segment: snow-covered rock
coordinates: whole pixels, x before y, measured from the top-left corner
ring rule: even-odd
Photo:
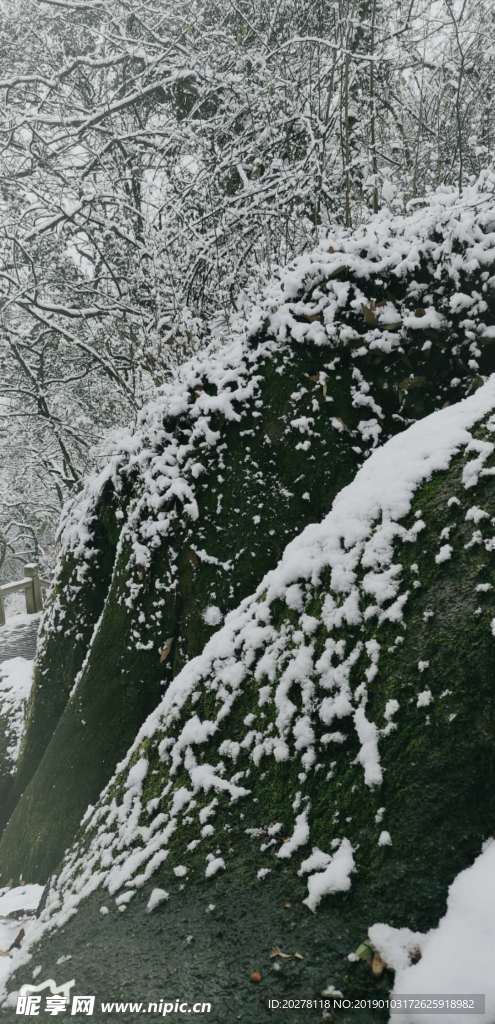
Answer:
[[[308,913],[315,924],[305,930],[304,971],[323,991],[331,961],[332,983],[347,996],[372,991],[379,982],[363,963],[347,959],[378,920],[370,935],[400,979],[419,940],[442,916],[449,883],[474,860],[490,835],[495,806],[495,788],[490,756],[495,650],[491,624],[494,614],[493,590],[480,588],[493,573],[495,506],[495,380],[494,376],[472,396],[417,423],[373,453],[321,522],[307,526],[287,547],[280,561],[212,636],[202,653],[182,669],[142,728],[98,803],[87,813],[77,841],[51,883],[46,906],[30,937],[37,955],[48,956],[61,926],[95,927],[93,905],[132,890],[135,894],[124,916],[175,922],[186,907],[226,896],[223,914],[234,928],[236,905],[253,879],[244,923],[262,958],[277,941],[262,930],[263,912],[282,896],[297,908],[295,923]],[[433,555],[448,530],[452,558],[438,562]],[[156,887],[169,897],[150,915],[146,910]],[[203,940],[215,948],[219,939],[209,931]],[[425,671],[432,700],[417,700],[425,691]],[[324,942],[324,969],[317,957]],[[472,518],[472,506],[487,514]]]
[[[443,996],[442,1020],[449,1024],[468,1024],[477,1019],[493,1020],[495,1013],[495,979],[493,969],[493,952],[495,941],[495,841],[490,839],[471,865],[459,873],[449,888],[446,912],[437,925],[425,934],[410,932],[406,929],[395,929],[383,924],[376,924],[369,929],[369,936],[375,948],[396,973],[392,995],[398,1008],[404,1000],[404,1011],[395,1010],[391,1020],[417,1024],[436,1024],[439,1010],[411,1006],[407,1008],[406,1000],[413,994],[419,994],[425,999],[438,1000]]]
[[[5,870],[26,870],[44,878],[55,865],[87,804],[93,802],[160,695],[190,658],[199,654],[224,617],[252,592],[267,570],[276,566],[286,544],[307,524],[321,521],[336,496],[376,447],[426,413],[462,398],[481,383],[481,375],[495,367],[490,330],[495,322],[495,246],[494,179],[488,174],[459,197],[445,189],[406,215],[379,214],[354,233],[341,229],[279,274],[248,317],[240,317],[233,337],[213,339],[204,351],[189,361],[145,408],[134,431],[111,442],[115,454],[66,512],[62,530],[63,549],[57,577],[46,609],[28,725],[16,779],[16,795],[23,794],[0,853]],[[385,572],[368,571],[365,585],[372,604],[396,587],[393,565]],[[361,709],[355,720],[366,737],[368,778],[379,780],[373,731]],[[447,558],[452,541],[439,537],[433,557]],[[19,836],[28,831],[36,838],[19,860]],[[53,804],[58,810],[48,831],[46,824]],[[399,604],[387,614],[401,616]]]

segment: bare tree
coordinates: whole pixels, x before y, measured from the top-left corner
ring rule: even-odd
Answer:
[[[0,444],[15,499],[0,512],[6,542],[19,552],[31,540],[51,550],[50,522],[67,496],[76,489],[107,429],[129,420],[174,364],[240,312],[277,266],[313,244],[334,222],[356,225],[393,193],[402,204],[437,184],[462,184],[490,162],[493,139],[493,14],[489,0],[295,0],[192,1],[186,6],[178,0],[34,0],[33,4],[4,0],[0,14],[0,38],[4,69],[0,84]],[[16,500],[22,491],[22,517]]]

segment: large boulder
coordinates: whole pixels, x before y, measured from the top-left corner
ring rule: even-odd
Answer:
[[[461,204],[453,194],[438,193],[427,208],[402,217],[383,213],[354,235],[343,231],[289,268],[268,290],[260,307],[229,342],[213,343],[179,372],[144,412],[139,425],[97,479],[91,481],[66,518],[60,564],[46,613],[27,730],[14,791],[17,804],[0,845],[1,877],[44,880],[58,862],[88,804],[94,801],[163,691],[190,658],[198,654],[224,615],[252,592],[265,572],[276,564],[287,542],[309,522],[321,520],[335,496],[375,447],[419,417],[470,392],[493,362],[495,217],[490,181],[468,192]]]
[[[11,986],[29,980],[28,955],[47,978],[60,975],[59,958],[71,952],[70,973],[78,988],[106,999],[210,1000],[214,1006],[209,1020],[269,1021],[268,999],[325,999],[338,989],[349,998],[384,998],[394,980],[387,964],[348,959],[378,923],[423,933],[444,914],[449,883],[478,855],[495,821],[495,765],[493,750],[495,642],[494,537],[495,509],[495,380],[494,376],[471,397],[418,422],[373,453],[321,523],[310,525],[288,546],[280,562],[209,640],[201,654],[185,665],[147,721],[95,807],[88,810],[77,840],[49,887],[45,908],[17,962],[20,968]],[[386,1010],[364,1008],[358,1018],[368,1022],[388,1019]],[[302,1005],[290,1014],[297,1023],[313,1018]],[[343,1009],[334,1019],[353,1022],[356,1012]]]

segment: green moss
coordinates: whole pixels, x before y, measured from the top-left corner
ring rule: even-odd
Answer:
[[[110,487],[103,492],[96,510],[92,546],[97,554],[88,562],[82,581],[75,583],[80,563],[68,554],[50,600],[56,610],[47,629],[38,660],[29,725],[15,792],[23,796],[11,819],[0,850],[3,875],[43,879],[54,868],[89,802],[94,802],[146,716],[158,702],[160,692],[188,659],[199,653],[213,630],[203,620],[203,610],[212,603],[226,612],[250,593],[268,568],[276,564],[286,544],[308,521],[320,519],[335,493],[350,480],[360,459],[351,431],[363,413],[352,409],[349,383],[334,386],[335,402],[325,400],[322,392],[307,375],[326,364],[328,352],[300,346],[259,366],[260,390],[255,403],[245,411],[240,423],[223,424],[223,440],[213,449],[198,449],[198,457],[207,471],[194,485],[201,517],[195,524],[181,516],[165,542],[154,551],[150,570],[145,576],[129,566],[129,548],[124,544],[114,565],[119,533],[115,518],[116,499]],[[289,444],[286,436],[295,413],[291,395],[303,385],[309,388],[297,415],[311,412],[315,424],[310,456],[293,448],[302,438],[298,432]],[[350,425],[343,436],[331,426],[335,405]],[[159,653],[168,637],[174,640],[170,657],[161,664]],[[67,698],[92,643],[72,700]],[[140,498],[139,491],[128,496],[129,516]],[[19,844],[20,834],[34,837],[29,847]],[[128,608],[132,587],[139,595]],[[207,562],[197,552],[207,551]],[[40,761],[36,777],[28,782]],[[263,527],[252,519],[258,515]]]
[[[35,771],[66,705],[75,680],[85,658],[95,625],[102,611],[111,575],[118,536],[118,527],[115,513],[122,503],[109,482],[102,491],[95,512],[91,543],[92,553],[90,558],[83,560],[69,552],[60,566],[44,614],[44,628],[38,650],[32,693],[27,710],[26,730],[18,762],[13,798],[18,798]]]
[[[209,424],[221,437],[214,447],[198,442],[197,458],[206,471],[193,483],[200,518],[190,521],[175,498],[166,508],[173,521],[165,540],[153,548],[148,572],[130,563],[128,546],[118,541],[132,519],[134,530],[151,511],[137,512],[143,497],[141,477],[123,469],[118,490],[108,483],[98,501],[92,526],[94,556],[87,563],[69,553],[64,558],[53,594],[38,660],[27,734],[15,786],[16,808],[0,847],[0,867],[5,877],[23,876],[41,880],[55,867],[89,801],[93,803],[164,688],[190,658],[201,652],[212,631],[202,615],[210,604],[226,613],[252,592],[266,571],[277,563],[287,543],[308,523],[321,520],[337,492],[348,483],[375,443],[363,424],[376,422],[376,403],[383,409],[380,440],[385,440],[411,419],[432,410],[440,397],[455,398],[462,383],[448,390],[453,365],[442,340],[435,339],[445,358],[437,365],[430,352],[397,350],[385,357],[380,353],[297,344],[279,348],[254,364],[259,387],[254,397],[239,408],[239,422],[224,421],[215,413]],[[186,414],[166,426],[180,442],[187,438],[191,424]],[[369,396],[370,406],[355,399],[363,380],[361,395]],[[164,661],[159,654],[168,640],[172,648]],[[29,850],[19,840],[28,833],[33,837]],[[356,313],[348,321],[365,327]],[[56,827],[51,823],[52,809],[56,807]],[[400,387],[407,373],[408,387]]]
[[[397,542],[394,560],[402,565],[402,590],[410,591],[402,623],[367,621],[360,627],[333,631],[351,646],[358,640],[378,640],[381,648],[378,676],[369,684],[367,714],[372,721],[385,724],[386,701],[397,698],[396,729],[380,737],[383,784],[369,790],[356,759],[360,746],[350,718],[338,723],[346,742],[319,747],[318,766],[301,782],[297,752],[281,765],[265,757],[256,771],[242,749],[234,770],[247,773],[241,781],[252,791],[249,797],[233,804],[220,795],[212,821],[216,832],[190,851],[187,845],[198,837],[196,811],[210,802],[212,794],[199,796],[194,816],[181,821],[169,844],[169,858],[123,914],[111,913],[112,931],[105,931],[97,908],[111,902],[108,893],[100,892],[82,904],[74,922],[40,944],[34,955],[49,976],[58,955],[70,948],[73,968],[88,989],[109,999],[108,970],[121,999],[128,990],[151,1000],[164,983],[170,990],[179,977],[181,996],[193,999],[198,990],[214,1002],[212,1021],[221,1023],[233,1012],[247,1024],[270,1020],[267,998],[318,998],[330,982],[350,998],[376,999],[388,993],[394,978],[389,970],[376,980],[365,963],[349,963],[348,956],[366,937],[368,928],[378,921],[422,931],[434,926],[445,910],[448,884],[477,856],[495,821],[495,691],[493,685],[495,645],[490,626],[495,613],[495,591],[477,592],[478,583],[493,579],[493,553],[482,543],[471,543],[476,526],[464,517],[473,504],[489,515],[479,525],[486,539],[495,510],[493,477],[482,477],[475,489],[466,490],[461,482],[465,457],[459,454],[446,472],[438,473],[418,491],[405,527],[421,518],[426,525],[414,543]],[[333,838],[347,836],[355,851],[356,868],[350,892],[325,899],[314,916],[302,904],[307,888],[296,869],[311,847],[302,848],[289,862],[274,858],[273,851],[293,831],[295,794],[302,786],[310,801],[311,844],[328,851]],[[216,765],[220,743],[229,736],[243,737],[243,720],[248,711],[259,717],[253,666],[236,703],[212,740],[201,748],[201,759]],[[134,756],[150,759],[142,806],[153,798],[166,811],[174,791],[188,784],[187,772],[174,775],[172,794],[161,796],[168,776],[158,753],[161,734],[145,740]],[[197,703],[185,703],[176,730],[194,713],[213,714],[214,698],[206,680]],[[144,912],[151,887],[159,885],[171,893],[170,901],[150,916]],[[204,876],[206,856],[220,849],[228,870],[208,882]],[[306,611],[318,616],[329,582],[326,573],[307,598]],[[270,953],[274,946],[303,953],[303,961],[282,962],[277,973]],[[281,630],[298,618],[279,601],[273,607],[273,620]],[[439,564],[434,560],[448,528],[453,557]],[[357,1017],[365,1023],[387,1019],[387,1012],[363,1010]],[[108,798],[120,801],[127,770],[115,780]],[[427,686],[434,698],[428,707],[417,707],[418,693]],[[188,878],[184,888],[172,871],[179,863],[188,865]],[[261,850],[275,821],[283,825],[273,845]],[[93,951],[106,941],[105,976]],[[262,985],[255,991],[248,975],[254,967],[262,971]],[[354,664],[352,686],[360,685],[364,660]],[[382,827],[391,832],[392,846],[377,845]],[[320,651],[327,635],[321,621],[315,638]],[[307,1011],[291,1010],[291,1019],[301,1023],[309,1018]],[[346,1024],[357,1014],[343,1011],[334,1018]],[[262,883],[255,876],[262,865],[272,872]],[[90,835],[80,834],[82,863]],[[418,670],[418,661],[430,661],[424,675]],[[146,973],[142,975],[143,941],[146,945]],[[383,822],[376,822],[377,810],[384,807]]]

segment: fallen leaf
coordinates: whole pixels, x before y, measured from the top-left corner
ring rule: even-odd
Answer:
[[[201,561],[197,554],[192,547],[187,550],[185,557],[187,561],[195,568],[200,567]]]
[[[367,941],[360,944],[355,951],[354,955],[357,959],[364,960],[370,960],[374,953],[374,950],[370,942]]]
[[[159,652],[160,658],[160,663],[164,663],[170,655],[173,645],[174,641],[174,637],[169,637],[165,642]]]
[[[365,320],[368,326],[372,327],[376,326],[378,318],[377,319],[376,307],[373,302],[368,305],[364,304],[362,306],[362,313]]]
[[[385,969],[385,963],[378,953],[375,952],[371,960],[371,971],[375,977],[380,977],[383,973]]]
[[[344,432],[351,433],[350,429],[345,423],[341,417],[332,417],[330,423],[331,421],[331,426],[339,432]]]
[[[271,958],[280,958],[288,960],[297,959],[301,960],[304,959],[304,956],[298,952],[291,954],[283,952],[279,947],[273,947],[271,954],[270,953]]]
[[[318,322],[323,323],[323,315],[320,311],[320,313],[309,314],[309,313],[302,314],[302,319],[306,322],[310,323],[314,322]]]

